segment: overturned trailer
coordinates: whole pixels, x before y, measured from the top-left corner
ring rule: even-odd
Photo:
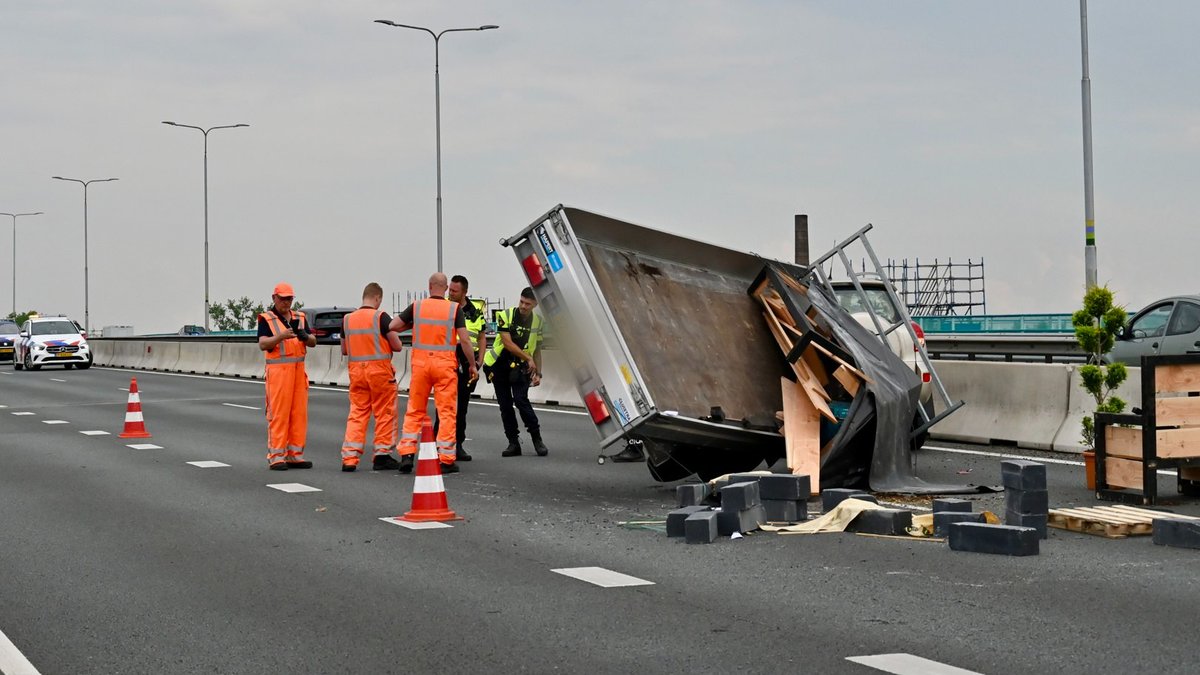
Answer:
[[[651,475],[659,481],[675,481],[694,473],[705,479],[778,461],[785,453],[784,437],[779,433],[775,414],[783,408],[780,377],[794,377],[764,317],[762,305],[749,293],[769,267],[795,279],[826,280],[821,272],[693,240],[561,204],[500,243],[513,249],[571,369],[573,379],[606,449],[624,443],[644,446]],[[876,398],[874,386],[853,397],[845,423],[821,450],[822,486],[867,486],[872,480]],[[907,459],[911,442],[934,420],[916,404],[920,382],[901,362],[884,347],[856,346],[856,358],[877,360],[867,373],[893,382],[887,403],[889,434],[897,416],[907,415],[898,433],[904,437],[894,450]],[[837,329],[836,339],[880,342],[839,308],[831,293],[814,288],[813,306]]]

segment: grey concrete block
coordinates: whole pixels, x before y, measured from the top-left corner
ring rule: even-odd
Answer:
[[[1038,555],[1041,538],[1036,529],[1004,525],[960,522],[949,525],[949,546],[952,550],[1018,556]]]
[[[694,483],[690,484],[678,485],[676,488],[677,506],[682,507],[698,505],[703,501],[708,494],[708,485],[701,483]]]
[[[1001,474],[1002,484],[1005,488],[1021,490],[1047,490],[1046,465],[1026,460],[1002,460],[1001,465]]]
[[[1154,518],[1153,523],[1153,531],[1152,538],[1154,544],[1165,546],[1196,549],[1200,549],[1200,521],[1171,518]]]
[[[777,474],[769,476],[765,476],[759,479],[760,494],[761,500],[783,500],[792,501],[809,499],[811,489],[811,484],[808,476],[802,475]]]
[[[741,482],[728,484],[720,492],[722,510],[741,511],[759,505],[761,502],[758,482]]]
[[[843,501],[853,495],[857,494],[861,494],[861,490],[852,489],[832,488],[821,491],[821,495],[823,512],[828,512],[834,508]]]
[[[1048,514],[1048,492],[1044,490],[1011,490],[1006,490],[1006,510],[1024,514]]]
[[[933,500],[932,507],[933,512],[973,512],[973,503],[969,500],[958,498],[940,498]]]
[[[704,511],[691,514],[684,522],[685,526],[685,539],[688,544],[703,544],[712,543],[716,538],[718,533],[717,522],[717,512],[711,511]]]
[[[799,522],[807,519],[807,503],[803,500],[785,500],[763,499],[761,503],[764,510],[766,522]]]
[[[912,512],[900,509],[874,509],[861,512],[848,526],[848,531],[868,534],[891,535],[906,535],[908,530],[912,525]]]
[[[983,513],[946,511],[948,512],[934,512],[934,526],[935,536],[943,537],[947,535],[949,526],[954,523],[985,523],[986,519]]]
[[[1032,528],[1038,530],[1040,538],[1044,539],[1048,538],[1048,514],[1025,514],[1006,509],[1005,516],[1005,525]]]
[[[856,499],[869,502],[873,504],[877,504],[879,503],[877,498],[867,493],[863,492],[857,492],[853,494],[848,498]]]
[[[717,514],[718,533],[722,536],[728,536],[735,532],[745,533],[758,529],[761,524],[766,521],[764,507],[760,504],[741,511],[733,511],[722,508]]]
[[[695,513],[710,510],[705,506],[696,505],[685,507],[669,512],[666,519],[667,533],[668,537],[681,537],[685,536],[685,530],[684,523],[687,518]]]

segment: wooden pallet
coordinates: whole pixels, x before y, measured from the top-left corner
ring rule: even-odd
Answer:
[[[1112,538],[1124,538],[1129,536],[1148,535],[1152,534],[1152,523],[1155,518],[1169,517],[1179,519],[1200,520],[1200,518],[1121,505],[1106,506],[1050,509],[1048,523],[1050,527]]]

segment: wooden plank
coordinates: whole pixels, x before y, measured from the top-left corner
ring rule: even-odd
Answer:
[[[819,383],[824,387],[828,384],[830,379],[828,372],[817,353],[811,345],[802,352],[802,358],[804,362],[813,373]]]
[[[793,327],[797,324],[780,296],[772,290],[769,294],[765,294],[759,298],[776,316],[785,326]]]
[[[1142,436],[1142,428],[1107,426],[1104,431],[1105,435],[1105,452],[1110,456],[1134,459],[1143,459]]]
[[[1200,520],[1200,517],[1191,516],[1163,511],[1158,511],[1125,505],[1113,505],[1106,508],[1123,512],[1127,512],[1143,516],[1151,521],[1156,518],[1161,518],[1168,517],[1176,519],[1193,520]]]
[[[1192,427],[1176,429],[1156,429],[1156,455],[1161,458],[1175,458],[1200,457],[1200,427]]]
[[[1137,524],[1151,522],[1144,517],[1124,515],[1104,512],[1095,507],[1073,508],[1052,509],[1054,513],[1065,516],[1112,524]]]
[[[856,395],[862,382],[854,373],[843,364],[834,371],[833,376],[847,391],[852,396]]]
[[[1155,389],[1156,393],[1181,392],[1195,392],[1200,391],[1200,364],[1176,365],[1157,366],[1154,373]]]
[[[1200,425],[1200,397],[1184,396],[1161,398],[1156,399],[1156,426],[1189,426]]]
[[[1186,480],[1196,481],[1200,481],[1200,467],[1181,467],[1179,470],[1180,477]]]
[[[810,488],[814,496],[820,492],[820,417],[808,396],[802,390],[801,386],[785,378],[781,378],[781,383],[784,412],[784,432],[788,467],[795,475],[808,475],[810,479]]]
[[[1107,485],[1111,487],[1131,488],[1140,490],[1144,487],[1142,477],[1143,467],[1141,462],[1127,459],[1115,458],[1107,458],[1105,464]]]
[[[817,410],[830,421],[837,422],[837,418],[829,407],[827,403],[831,398],[802,359],[790,364],[799,382]],[[791,343],[779,322],[771,312],[767,311],[763,314],[772,333],[785,354],[789,353],[791,349]]]

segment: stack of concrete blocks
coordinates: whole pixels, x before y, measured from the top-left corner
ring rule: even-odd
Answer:
[[[823,512],[827,513],[847,499],[853,498],[878,504],[878,500],[871,495],[857,489],[832,488],[821,491],[821,495]]]
[[[1006,460],[1001,463],[1002,483],[1006,490],[1005,524],[1036,529],[1042,539],[1047,539],[1048,519],[1048,498],[1046,468],[1044,464],[1025,460]]]
[[[707,483],[693,483],[680,485],[676,487],[677,507],[680,508],[702,504],[709,494],[709,489]]]
[[[683,537],[687,543],[712,543],[717,536],[716,521],[717,512],[710,510],[709,506],[699,505],[690,505],[675,510],[668,513],[666,524],[668,537]]]
[[[809,477],[804,475],[775,474],[761,477],[758,482],[760,497],[766,522],[778,522],[795,523],[807,520],[807,501],[810,494],[811,486]]]
[[[1016,556],[1038,555],[1040,551],[1040,541],[1044,538],[1047,516],[1043,506],[1040,521],[1035,514],[1023,513],[1007,508],[1008,524],[1002,525],[974,522],[956,522],[948,525],[948,543],[952,550]],[[1045,504],[1046,486],[1045,465],[1023,460],[1006,460],[1001,463],[1002,483],[1008,492],[1008,505],[1029,509],[1036,508],[1039,503]],[[1041,524],[1041,529],[1013,523],[1014,521]],[[1011,518],[1014,514],[1031,518]]]
[[[757,529],[766,519],[765,512],[761,502],[759,483],[756,476],[754,480],[727,484],[720,490],[721,508],[717,515],[717,532],[722,536],[729,536],[735,533],[744,533]]]
[[[973,513],[973,504],[969,500],[954,498],[933,499],[933,513],[934,535],[938,537],[944,537],[948,536],[950,524],[960,522],[983,523],[987,520],[983,513]]]

